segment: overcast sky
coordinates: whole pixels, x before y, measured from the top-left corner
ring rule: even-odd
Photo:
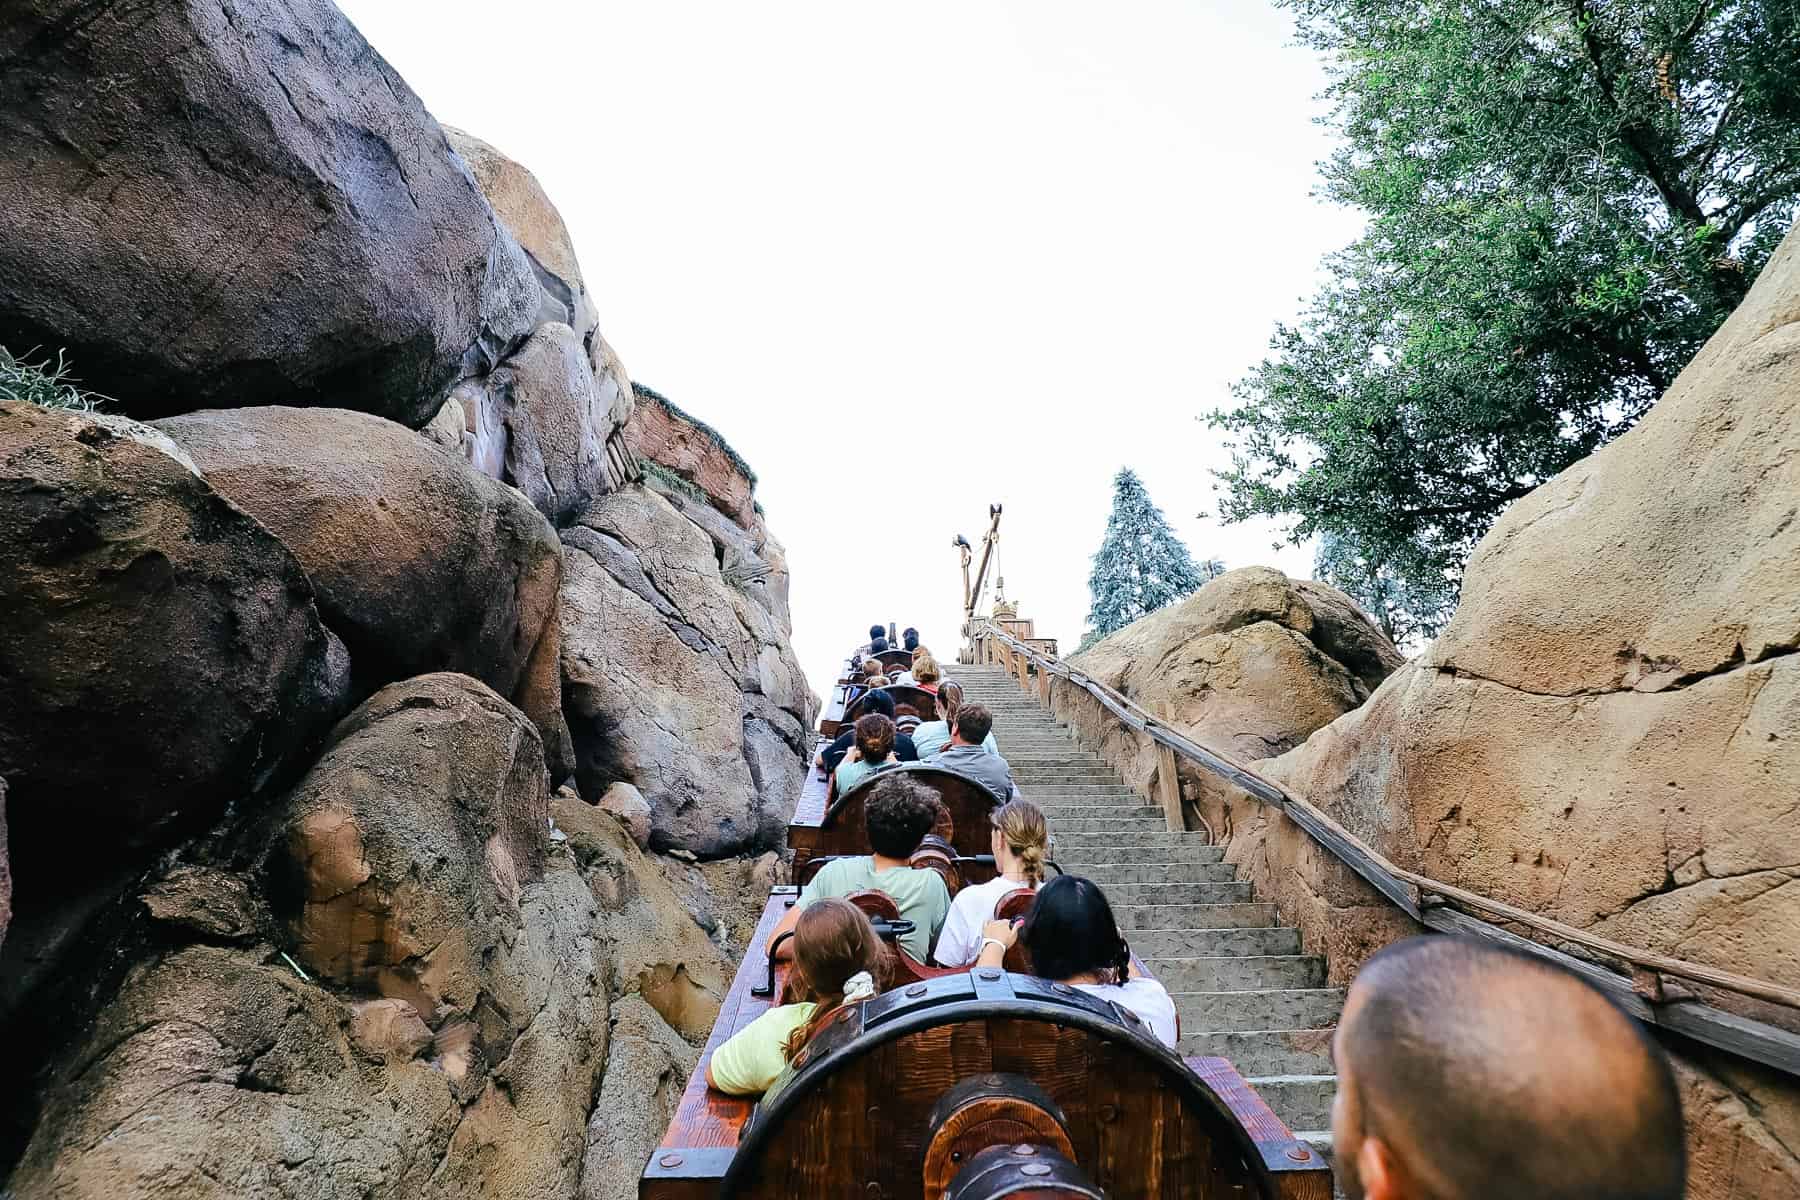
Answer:
[[[990,502],[1004,503],[1001,558],[1008,594],[1068,651],[1084,629],[1089,558],[1102,538],[1114,472],[1130,464],[1195,554],[1309,574],[1310,552],[1280,548],[1275,526],[1218,524],[1212,474],[1228,456],[1197,416],[1230,401],[1229,386],[1259,360],[1276,323],[1294,318],[1317,282],[1320,256],[1354,238],[1361,218],[1310,197],[1330,135],[1313,123],[1324,78],[1314,54],[1293,44],[1289,19],[1264,1],[916,0],[906,6],[820,2],[461,0],[340,0],[341,6],[443,122],[470,130],[533,170],[567,221],[607,337],[634,377],[719,429],[760,474],[759,497],[790,558],[796,650],[821,694],[839,658],[874,620],[916,624],[940,655],[955,657],[962,594],[952,535],[979,539]]]

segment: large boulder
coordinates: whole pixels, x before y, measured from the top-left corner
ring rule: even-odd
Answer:
[[[1357,707],[1404,660],[1397,650],[1345,595],[1324,584],[1293,580],[1271,567],[1246,567],[1224,573],[1189,597],[1133,623],[1072,658],[1070,664],[1097,681],[1115,689],[1192,738],[1241,761],[1261,760],[1297,746],[1316,730]],[[1156,781],[1158,757],[1153,741],[1124,727],[1088,693],[1059,680],[1052,693],[1053,707],[1084,743],[1095,747],[1123,773],[1128,784],[1148,793]],[[1184,762],[1180,764],[1182,795],[1216,829],[1225,795],[1207,774]]]
[[[567,775],[567,728],[562,724],[556,611],[561,552],[552,527],[516,491],[469,468],[398,425],[365,414],[338,409],[263,407],[194,413],[157,422],[201,467],[214,487],[273,531],[300,559],[317,590],[324,618],[348,646],[358,684],[365,690],[432,670],[471,674],[514,702],[540,726],[554,774]]]
[[[633,447],[639,457],[656,463],[695,486],[715,507],[742,527],[749,528],[756,520],[753,497],[755,475],[716,431],[691,417],[658,393],[641,385],[634,385],[639,400],[629,429]]]
[[[496,221],[473,178],[415,95],[328,0],[237,0],[225,6],[180,0],[144,8],[60,0],[17,0],[0,13],[0,44],[14,48],[0,77],[0,345],[66,347],[85,382],[141,417],[256,401],[355,408],[416,426],[428,421],[455,380],[488,369],[536,323],[540,291],[526,256]]]
[[[587,1145],[587,1117],[606,1052],[607,1001],[596,902],[569,855],[548,855],[543,762],[535,727],[490,690],[468,677],[436,674],[387,688],[348,717],[267,838],[275,909],[304,975],[289,968],[271,947],[181,946],[143,962],[50,1079],[48,1103],[11,1185],[16,1194],[91,1200],[177,1195],[202,1198],[276,1197],[558,1200],[575,1194]]]
[[[572,523],[595,497],[626,482],[633,475],[621,431],[634,412],[635,397],[622,365],[600,333],[592,299],[584,283],[566,225],[532,174],[480,139],[452,129],[450,142],[469,166],[502,223],[523,246],[539,285],[539,307],[532,336],[490,371],[460,382],[426,435],[462,455],[480,472],[518,487],[558,527]]]
[[[12,915],[12,881],[6,831],[5,810],[6,786],[4,779],[0,779],[0,948],[4,947],[4,937]]]
[[[1637,428],[1517,502],[1482,541],[1469,565],[1460,607],[1444,635],[1358,709],[1269,766],[1270,771],[1403,866],[1634,945],[1796,987],[1800,978],[1800,833],[1793,780],[1800,778],[1800,260],[1800,234],[1789,235],[1744,303]],[[1748,1082],[1741,1068],[1694,1060],[1683,1065],[1698,1196],[1792,1196],[1800,1185],[1792,1135],[1800,1125],[1800,1092],[1789,1079]],[[1709,1000],[1799,1028],[1794,1014],[1716,993]],[[1313,904],[1313,919],[1326,926],[1336,920],[1335,901]],[[1331,963],[1334,977],[1355,969],[1357,957]]]
[[[290,549],[165,449],[166,438],[134,422],[0,403],[0,775],[6,777],[14,869],[28,889],[34,872],[70,882],[69,864],[134,856],[277,782],[340,711],[349,693],[349,657],[319,617],[313,587]]]
[[[814,701],[782,630],[764,603],[722,574],[709,536],[661,496],[641,486],[603,496],[562,536],[565,549],[562,648],[564,700],[577,753],[581,795],[595,802],[616,779],[636,786],[653,809],[651,844],[658,849],[680,847],[709,858],[776,843],[804,774],[804,752]]]
[[[633,996],[614,1006],[607,1064],[590,1125],[578,1200],[633,1200],[638,1194],[639,1177],[672,1118],[701,1052],[672,1029],[647,1002]]]

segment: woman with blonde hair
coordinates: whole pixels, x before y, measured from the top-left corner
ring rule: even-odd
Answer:
[[[810,1039],[841,1008],[876,996],[884,983],[888,954],[866,915],[845,899],[824,897],[801,912],[793,932],[793,965],[786,984],[785,1003],[770,1009],[718,1047],[705,1068],[708,1085],[733,1095],[763,1094]]]
[[[944,680],[936,690],[937,720],[920,724],[912,733],[912,742],[920,760],[935,757],[949,744],[957,713],[962,706],[963,694],[961,686],[950,680]],[[999,752],[993,735],[990,731],[982,741],[982,748],[991,754],[998,756]]]
[[[922,647],[914,653],[911,674],[914,685],[928,692],[935,694],[939,691],[942,672],[938,663],[925,648]]]
[[[935,950],[935,959],[942,966],[959,966],[974,962],[980,950],[984,928],[994,918],[996,906],[1005,895],[1018,889],[1035,890],[1045,882],[1049,838],[1046,820],[1039,806],[1029,799],[1017,798],[996,809],[991,816],[991,843],[998,873],[992,881],[963,888],[954,899]]]

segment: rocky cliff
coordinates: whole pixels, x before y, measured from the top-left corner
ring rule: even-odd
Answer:
[[[753,498],[754,476],[717,434],[659,397],[642,401],[601,328],[566,226],[529,172],[477,138],[444,129],[330,3],[121,6],[22,0],[0,22],[0,346],[65,348],[85,383],[109,397],[99,413],[0,403],[0,1034],[8,1099],[0,1109],[0,1189],[22,1196],[625,1197],[712,1022],[742,930],[745,898],[774,881],[781,817],[804,771],[800,748],[817,709],[790,650],[785,559]]]

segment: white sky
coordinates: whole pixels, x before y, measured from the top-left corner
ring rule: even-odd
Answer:
[[[1226,453],[1196,416],[1230,401],[1228,387],[1260,358],[1276,322],[1293,318],[1317,282],[1320,256],[1353,240],[1361,217],[1309,198],[1330,135],[1313,124],[1324,79],[1314,54],[1293,44],[1289,20],[1264,0],[963,0],[908,3],[510,0],[338,0],[441,121],[467,129],[534,170],[568,224],[606,335],[633,376],[720,430],[760,474],[759,496],[790,557],[796,648],[816,690],[826,695],[837,662],[875,619],[916,625],[941,657],[954,659],[962,596],[952,535],[981,536],[990,502],[1004,503],[1001,557],[1008,593],[1069,651],[1084,628],[1089,560],[1103,533],[1115,471],[1130,464],[1195,554],[1309,574],[1310,551],[1274,548],[1276,528],[1201,520]]]

